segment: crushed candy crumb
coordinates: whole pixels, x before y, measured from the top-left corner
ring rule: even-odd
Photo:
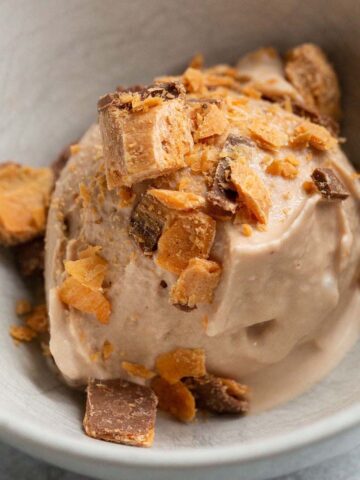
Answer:
[[[30,342],[37,337],[38,333],[28,326],[11,326],[10,329],[10,334],[12,338],[16,341],[21,342]]]
[[[274,176],[280,176],[284,178],[289,180],[293,179],[298,175],[299,171],[299,161],[293,156],[289,156],[282,159],[277,159],[273,160],[271,164],[266,167],[266,172]]]

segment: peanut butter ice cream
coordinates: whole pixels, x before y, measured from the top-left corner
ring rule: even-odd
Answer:
[[[75,148],[55,187],[47,223],[45,276],[50,323],[50,350],[59,369],[70,385],[86,385],[89,378],[107,380],[120,378],[143,383],[154,376],[161,355],[181,349],[203,351],[207,372],[250,385],[252,410],[262,409],[297,395],[332,369],[357,338],[360,324],[356,310],[359,306],[358,272],[360,252],[359,189],[355,171],[342,151],[336,123],[340,112],[338,83],[332,68],[318,47],[304,45],[289,54],[284,63],[273,49],[262,49],[241,59],[235,68],[223,64],[208,69],[188,68],[181,77],[161,77],[148,87],[120,89],[99,99],[99,123],[92,125]]]

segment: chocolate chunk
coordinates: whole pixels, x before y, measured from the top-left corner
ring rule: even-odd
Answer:
[[[213,183],[212,188],[207,195],[207,200],[211,206],[223,212],[230,214],[234,214],[237,207],[237,194],[233,186],[230,181],[231,173],[231,160],[226,157],[220,159],[217,166]]]
[[[240,146],[251,147],[251,148],[255,146],[254,141],[249,138],[230,133],[225,142],[222,151],[222,157],[219,161],[215,173],[214,181],[212,187],[207,196],[207,200],[214,211],[213,212],[214,216],[229,215],[234,214],[237,208],[238,202],[237,203],[238,196],[235,187],[231,181],[231,159],[226,155],[231,155],[235,148]]]
[[[86,411],[83,424],[86,434],[94,438],[117,443],[136,446],[149,447],[153,444],[157,399],[154,393],[150,388],[138,385],[121,379],[109,380],[102,380],[90,379],[87,388],[87,398]]]
[[[41,274],[44,269],[44,251],[45,247],[44,243],[44,239],[45,238],[41,237],[28,242],[18,246],[14,248],[15,257],[17,265],[19,269],[20,273],[23,277],[28,277],[37,274]]]
[[[216,413],[243,414],[247,412],[249,408],[248,391],[248,387],[239,384],[233,380],[225,379],[210,374],[200,377],[188,377],[182,381],[189,389],[195,397],[197,407]]]
[[[311,176],[318,190],[325,199],[332,200],[345,200],[349,196],[349,192],[344,185],[336,175],[332,168],[318,168],[313,171]]]
[[[108,93],[103,96],[102,95],[98,101],[97,107],[99,112],[106,109],[113,104],[117,106],[117,103],[119,99],[119,97],[118,93]]]
[[[154,252],[157,248],[158,241],[162,233],[166,218],[166,210],[153,196],[145,194],[141,198],[139,202],[134,209],[130,217],[129,230],[129,235],[133,237],[138,246],[147,254]]]

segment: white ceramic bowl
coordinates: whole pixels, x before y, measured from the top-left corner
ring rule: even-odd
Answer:
[[[309,40],[320,43],[331,56],[340,74],[345,93],[347,149],[353,160],[358,155],[360,140],[357,130],[360,124],[359,67],[360,53],[359,2],[330,0],[214,1],[134,0],[130,2],[77,0],[3,0],[0,5],[0,133],[0,160],[10,159],[35,165],[44,165],[50,162],[64,145],[81,134],[96,116],[96,97],[119,84],[147,81],[157,74],[181,71],[194,52],[203,51],[209,62],[234,61],[241,53],[264,44],[272,44],[282,49]],[[182,479],[189,474],[194,479],[262,479],[294,470],[334,455],[360,443],[360,384],[358,380],[360,345],[351,352],[333,373],[320,384],[293,402],[257,416],[236,420],[220,418],[184,426],[160,416],[155,446],[148,450],[115,445],[92,440],[81,433],[83,395],[68,390],[56,380],[35,348],[15,347],[8,335],[8,326],[14,322],[14,302],[27,293],[5,252],[0,252],[0,317],[2,327],[0,333],[0,434],[2,439],[38,457],[67,468],[106,479]]]

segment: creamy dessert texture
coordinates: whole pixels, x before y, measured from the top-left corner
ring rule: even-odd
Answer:
[[[7,162],[0,167],[0,243],[15,248],[21,275],[33,278],[45,268],[46,306],[19,302],[16,311],[25,324],[10,328],[15,341],[41,340],[44,354],[52,358],[65,381],[73,387],[88,387],[84,429],[90,437],[137,446],[152,445],[157,407],[186,423],[194,419],[197,409],[219,414],[240,414],[265,409],[295,397],[328,373],[359,338],[359,284],[360,232],[358,175],[340,148],[344,140],[339,134],[340,92],[337,76],[322,50],[312,44],[296,46],[283,59],[273,48],[264,48],[242,57],[234,68],[225,64],[204,69],[201,56],[196,56],[182,76],[159,77],[149,86],[120,87],[98,99],[98,119],[78,142],[64,151],[52,167],[35,169]]]
[[[222,65],[207,69],[190,68],[180,77],[162,77],[147,95],[144,90],[122,90],[102,98],[99,104],[100,125],[90,127],[62,173],[53,195],[46,234],[46,283],[51,331],[50,350],[61,372],[70,384],[86,384],[88,378],[135,378],[123,367],[128,361],[153,370],[158,355],[179,348],[203,348],[209,372],[243,381],[252,387],[252,408],[262,408],[296,395],[331,369],[355,340],[360,324],[354,312],[358,299],[357,276],[360,244],[358,207],[359,191],[352,167],[344,155],[331,129],[314,123],[314,119],[324,125],[334,125],[339,111],[337,79],[317,47],[304,46],[303,82],[309,81],[307,50],[316,57],[313,85],[301,88],[285,79],[283,63],[274,50],[266,48],[242,58],[235,69]],[[351,195],[342,200],[326,198],[317,190],[311,176],[315,168],[330,167]],[[77,294],[77,283],[65,283],[84,274],[75,270],[84,266],[84,251],[91,246],[97,250],[89,262],[99,282],[90,307],[80,305],[89,285]],[[294,51],[284,68],[294,71]],[[313,122],[294,112],[307,110]],[[103,356],[103,347],[111,343],[111,354]],[[100,313],[96,314],[95,302],[100,302]],[[157,209],[151,220],[147,213]]]

